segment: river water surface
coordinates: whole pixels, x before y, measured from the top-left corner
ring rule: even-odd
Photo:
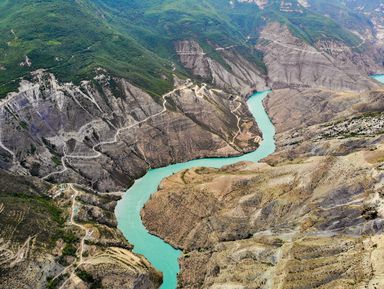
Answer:
[[[275,143],[274,141],[275,129],[263,107],[263,100],[270,91],[254,93],[249,99],[247,103],[252,114],[255,118],[259,128],[263,136],[263,140],[259,148],[255,151],[238,157],[218,158],[207,158],[171,165],[161,168],[149,170],[145,176],[135,182],[133,186],[124,194],[123,198],[119,201],[115,211],[118,223],[118,227],[123,233],[130,243],[134,245],[134,252],[145,256],[159,271],[163,272],[163,284],[160,289],[175,289],[177,282],[177,274],[179,271],[178,258],[181,253],[159,238],[148,233],[141,220],[140,215],[140,211],[153,193],[157,191],[157,187],[162,179],[175,173],[188,168],[201,166],[218,168],[227,165],[242,161],[251,161],[256,162],[266,157],[275,151]]]
[[[371,75],[371,77],[384,84],[384,74],[377,74],[375,75]]]

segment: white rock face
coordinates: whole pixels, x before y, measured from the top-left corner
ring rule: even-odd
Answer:
[[[22,62],[20,64],[21,67],[31,67],[32,63],[28,56],[25,56],[25,60]]]
[[[307,0],[298,0],[298,3],[304,7],[306,8],[310,7],[310,5]]]
[[[254,3],[261,9],[262,9],[268,4],[268,0],[238,0],[238,2],[243,3]]]
[[[217,47],[216,50],[222,57],[230,69],[225,68],[222,64],[206,55],[206,54],[197,42],[193,40],[185,40],[183,41],[179,41],[175,46],[176,51],[180,58],[180,62],[196,76],[200,77],[207,81],[211,81],[215,86],[234,93],[239,93],[243,96],[245,96],[255,89],[260,91],[267,89],[266,81],[256,65],[246,60],[246,59],[236,52],[235,46],[225,47]]]
[[[310,6],[307,0],[299,0],[295,1],[285,0],[281,0],[280,5],[280,10],[286,12],[302,12],[302,10],[298,9],[297,8],[297,3],[301,5],[302,7],[306,8],[310,7]],[[264,9],[269,3],[269,1],[267,0],[237,0],[238,2],[243,3],[253,3],[257,5],[260,9]],[[232,6],[234,1],[230,1]]]

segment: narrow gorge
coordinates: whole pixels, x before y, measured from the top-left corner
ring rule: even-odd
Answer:
[[[148,233],[141,220],[140,211],[151,195],[158,187],[162,179],[166,178],[179,171],[198,166],[220,167],[242,161],[252,161],[256,162],[261,159],[266,157],[273,152],[275,148],[274,139],[274,127],[264,109],[263,100],[269,91],[255,93],[251,96],[247,103],[252,114],[255,118],[262,135],[263,139],[256,151],[237,157],[202,159],[172,165],[161,168],[151,170],[142,178],[136,181],[132,187],[126,192],[121,201],[117,204],[116,211],[117,220],[119,224],[119,228],[127,239],[134,245],[134,252],[145,256],[157,269],[163,273],[163,282],[162,289],[173,289],[177,287],[177,282],[176,278],[179,271],[178,257],[180,256],[180,252],[156,237]]]

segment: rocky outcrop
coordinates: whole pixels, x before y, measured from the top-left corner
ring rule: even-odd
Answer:
[[[16,288],[24,289],[32,288],[129,288],[154,289],[159,287],[162,281],[162,274],[154,269],[144,257],[135,255],[131,252],[132,246],[128,244],[116,226],[116,220],[113,213],[119,195],[103,195],[71,185],[53,186],[34,177],[15,176],[0,170],[0,278],[1,288],[7,289]],[[99,212],[91,218],[85,218],[83,213],[91,207]]]
[[[348,92],[327,90],[319,88],[320,89],[287,89],[277,90],[269,94],[265,102],[266,108],[276,128],[278,133],[294,129],[302,128],[317,124],[324,123],[350,116],[357,115],[360,113],[374,112],[378,112],[382,111],[384,107],[384,103],[382,98],[384,94],[384,89],[380,89],[364,92]]]
[[[281,0],[279,4],[279,9],[281,12],[292,13],[303,13],[305,7],[306,8],[310,7],[310,6],[307,0],[295,0],[291,1],[287,0]],[[257,5],[260,9],[264,9],[265,7],[273,5],[277,1],[259,0],[237,0],[237,2],[244,3],[253,3]]]
[[[264,104],[275,125],[277,133],[276,138],[277,152],[266,159],[267,163],[274,164],[312,156],[345,155],[355,151],[372,149],[379,143],[383,141],[384,126],[382,113],[384,106],[382,89],[363,93],[338,92],[326,90],[308,90],[286,90],[276,91],[270,94]]]
[[[264,9],[269,3],[269,1],[267,0],[237,0],[237,2],[242,3],[253,3],[257,5],[260,9]]]
[[[288,88],[320,88],[347,91],[363,91],[377,88],[377,84],[366,75],[382,71],[379,52],[373,45],[369,45],[364,41],[354,47],[350,47],[336,40],[319,40],[313,46],[294,36],[287,27],[277,23],[269,23],[261,32],[256,48],[264,53],[263,61],[267,68],[267,78],[260,68],[243,57],[237,50],[238,44],[227,47],[220,47],[210,44],[219,54],[221,61],[209,56],[195,40],[186,40],[177,42],[175,48],[182,65],[190,71],[193,75],[224,89],[237,91],[245,95],[254,89],[263,91],[269,85],[275,89]],[[359,51],[364,47],[366,53]]]
[[[259,134],[256,124],[243,100],[221,90],[212,89],[206,85],[199,86],[188,80],[179,82],[173,91],[160,97],[153,97],[122,79],[110,77],[103,71],[92,81],[84,82],[79,86],[61,83],[52,75],[38,70],[30,80],[23,80],[19,91],[8,95],[0,104],[2,128],[0,141],[1,167],[7,169],[29,174],[54,182],[73,182],[87,185],[99,191],[108,191],[124,190],[137,178],[141,176],[150,168],[207,156],[223,156],[240,154],[258,148],[254,138]]]
[[[316,48],[299,39],[291,34],[287,27],[276,23],[271,23],[265,27],[261,33],[259,43],[257,47],[264,52],[264,61],[267,67],[270,84],[273,88],[297,88],[320,87],[337,90],[362,91],[369,89],[376,88],[375,82],[368,78],[365,72],[377,68],[374,61],[365,61],[364,59],[369,57],[353,53],[351,49],[334,41],[330,44],[329,42],[324,42],[318,43]]]
[[[368,41],[371,41],[375,43],[379,46],[382,46],[384,42],[384,22],[383,18],[384,8],[384,3],[379,0],[373,0],[369,2],[369,6],[364,0],[347,0],[344,5],[345,5],[355,13],[362,15],[370,20],[369,22],[370,26],[368,30],[362,31],[366,33],[360,33],[361,37]],[[351,22],[350,23],[346,23],[346,25],[355,25],[355,23]]]
[[[384,147],[380,144],[375,149],[338,157],[314,157],[273,167],[265,164],[242,163],[220,169],[195,168],[181,172],[164,180],[158,191],[146,205],[142,213],[143,221],[149,230],[184,251],[180,261],[179,288],[258,288],[346,288],[379,288],[384,285],[381,271],[372,268],[380,268],[383,251],[383,174],[380,168],[384,154]]]
[[[205,81],[210,81],[215,86],[234,93],[240,93],[243,97],[249,95],[254,89],[259,91],[268,89],[265,78],[257,65],[247,60],[237,52],[235,46],[227,47],[219,47],[211,44],[222,59],[223,63],[221,63],[209,56],[204,52],[199,43],[194,40],[184,40],[176,43],[175,48],[180,60],[181,64],[190,71],[194,76],[202,78]]]
[[[379,73],[383,71],[382,58],[380,50],[376,46],[375,44],[369,43],[365,40],[363,40],[358,44],[351,47],[334,40],[322,40],[315,43],[314,47],[320,51],[329,55],[334,63],[342,70],[349,71],[354,69],[360,74],[364,76]]]

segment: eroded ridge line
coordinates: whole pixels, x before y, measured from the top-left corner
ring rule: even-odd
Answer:
[[[118,138],[121,132],[132,128],[145,122],[166,112],[167,110],[166,106],[167,102],[167,97],[171,95],[177,91],[189,88],[193,83],[188,79],[185,84],[177,87],[171,91],[167,93],[162,96],[163,101],[162,105],[163,109],[159,112],[149,116],[142,120],[128,126],[117,129],[115,134],[112,140],[104,141],[96,144],[91,148],[96,154],[92,156],[82,155],[67,155],[65,151],[65,145],[64,148],[64,154],[61,159],[61,164],[62,162],[63,169],[57,172],[50,173],[42,178],[45,180],[54,175],[61,174],[68,170],[68,168],[65,163],[65,159],[95,159],[101,157],[102,153],[96,149],[101,146],[113,144],[118,142]]]

